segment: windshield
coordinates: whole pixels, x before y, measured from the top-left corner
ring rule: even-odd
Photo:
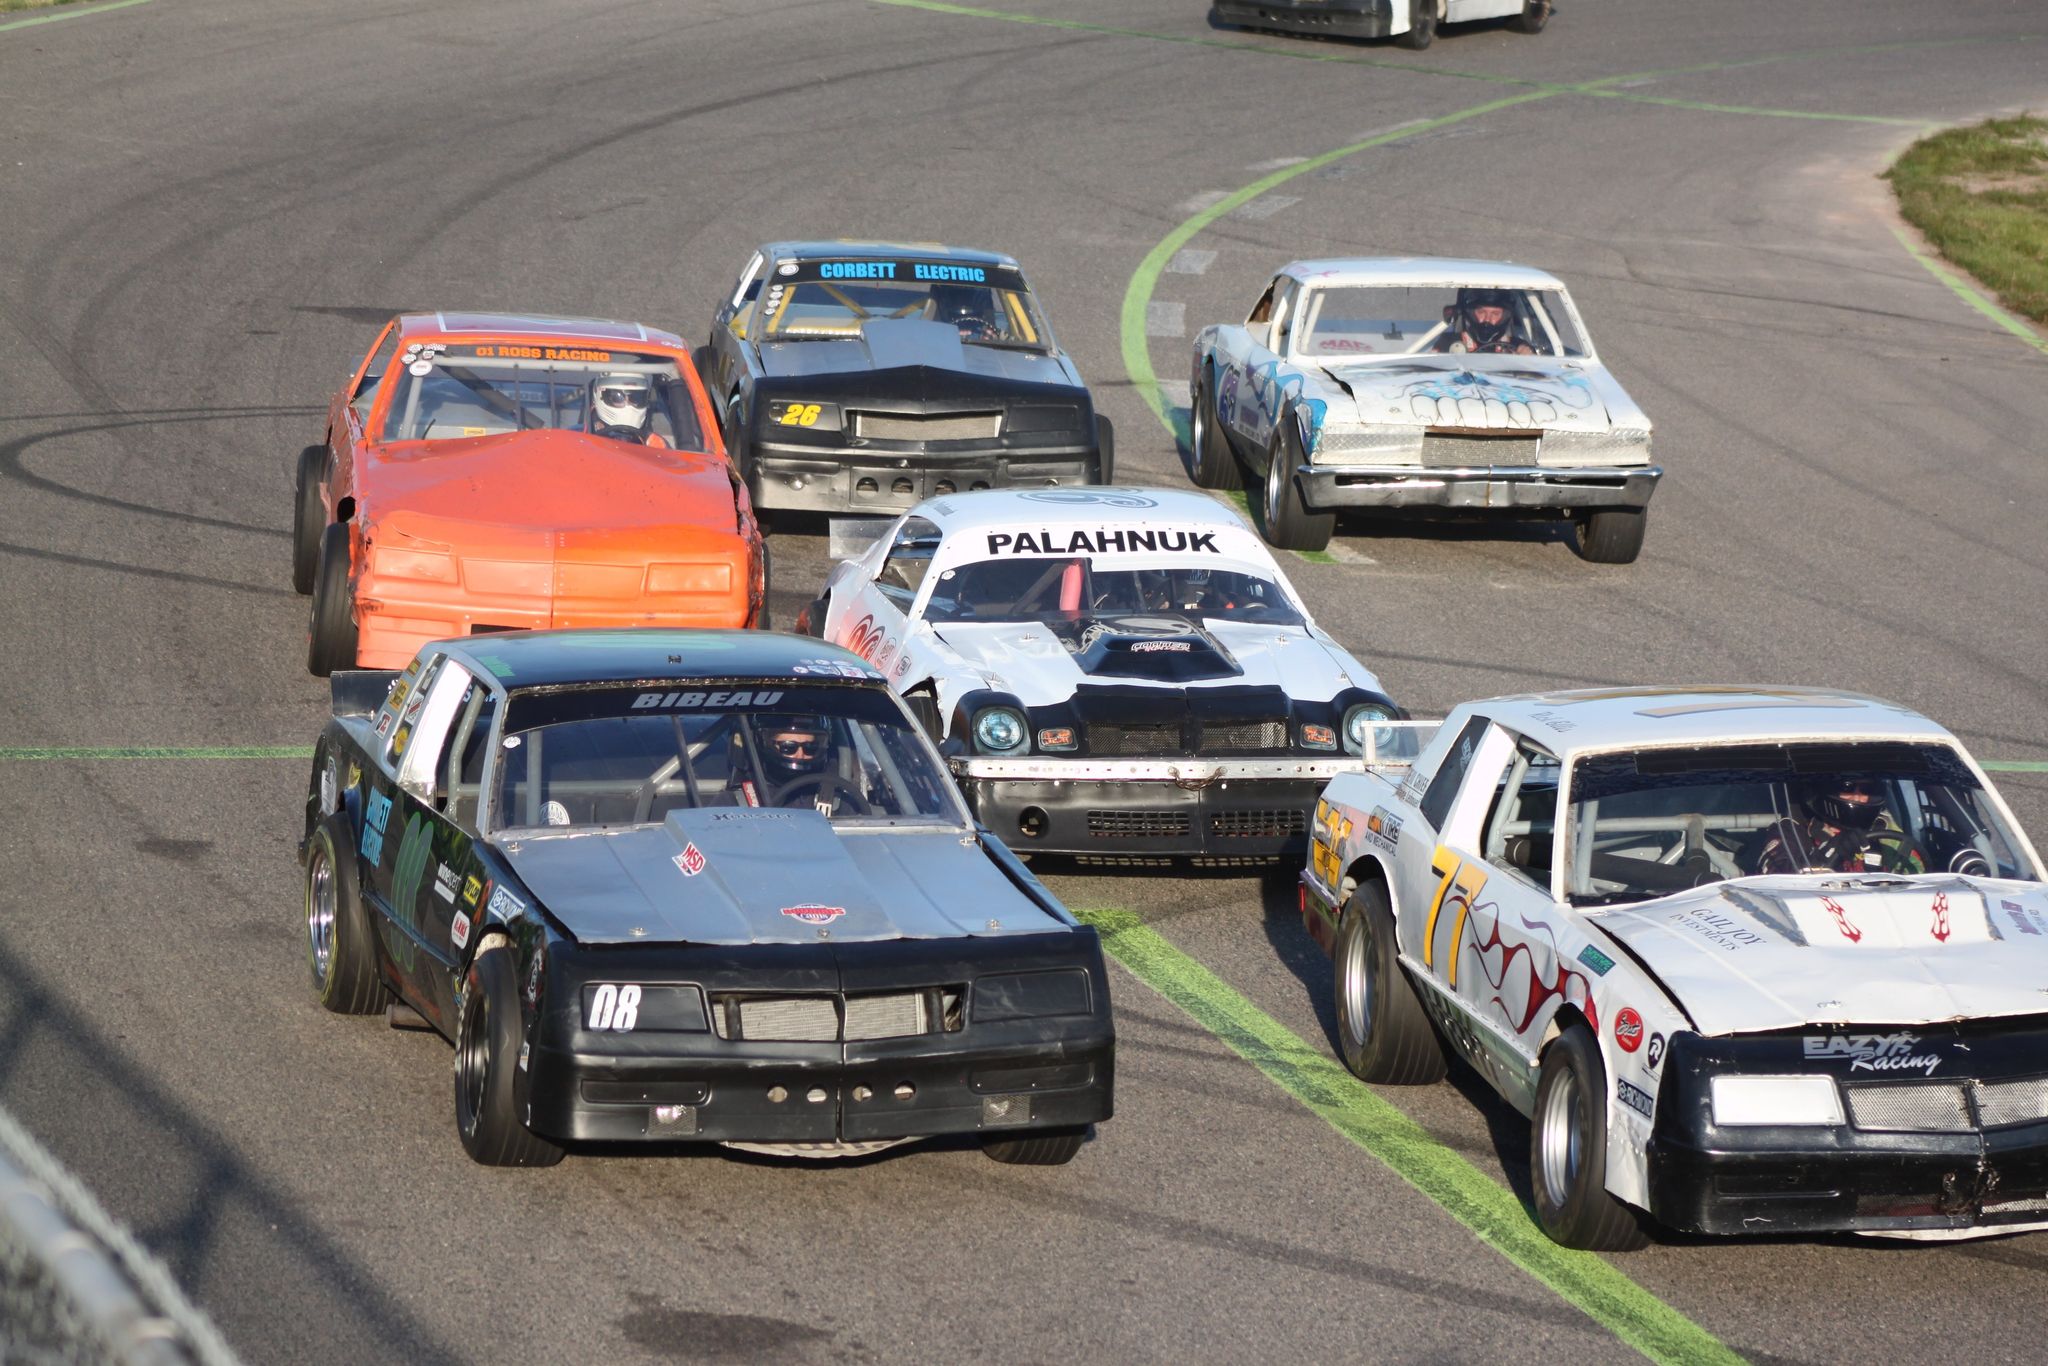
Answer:
[[[1720,747],[1594,756],[1578,762],[1572,779],[1567,896],[1576,905],[1605,905],[1656,897],[1707,883],[1758,874],[1947,872],[2020,879],[2035,877],[2017,839],[1959,755],[1944,745],[1859,743]],[[1533,830],[1535,846],[1548,850],[1548,830]]]
[[[1304,620],[1275,582],[1247,569],[1224,569],[1210,564],[1104,569],[1086,557],[1022,557],[978,562],[942,572],[923,613],[931,621],[1051,621],[1084,616],[1164,614],[1275,625],[1300,625]]]
[[[813,261],[784,264],[765,286],[760,303],[761,321],[755,334],[766,340],[799,340],[855,337],[866,322],[878,320],[923,320],[951,324],[966,343],[1042,351],[1049,350],[1051,340],[1020,274],[1015,269],[913,261]]]
[[[523,430],[555,429],[587,432],[656,447],[684,450],[704,450],[692,393],[673,359],[623,352],[577,348],[498,345],[450,346],[409,360],[401,354],[395,371],[400,381],[384,418],[382,441],[471,439]]]
[[[1475,288],[1449,285],[1408,287],[1336,287],[1312,291],[1291,327],[1293,353],[1304,357],[1359,360],[1426,354],[1508,354],[1584,358],[1590,349],[1576,326],[1576,317],[1561,290]]]
[[[693,682],[659,690],[636,686],[513,697],[498,760],[491,819],[496,828],[616,826],[659,822],[672,810],[705,807],[812,808],[839,822],[964,821],[957,800],[928,743],[886,691],[878,687],[800,686]]]

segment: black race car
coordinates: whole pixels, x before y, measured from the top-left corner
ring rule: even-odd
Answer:
[[[1006,256],[949,247],[866,243],[786,242],[760,246],[723,300],[698,367],[722,415],[727,448],[748,483],[756,509],[892,515],[928,497],[982,487],[1106,484],[1113,474],[1113,433],[1045,321],[1016,261]]]
[[[470,1156],[487,1165],[550,1165],[575,1141],[713,1141],[806,1154],[857,1154],[922,1136],[973,1132],[997,1161],[1065,1163],[1113,1106],[1114,1035],[1101,946],[997,840],[974,826],[925,736],[865,661],[814,639],[765,633],[649,630],[516,633],[428,644],[404,671],[334,674],[332,715],[315,751],[302,848],[312,989],[326,1008],[434,1028],[455,1042],[457,1129]]]

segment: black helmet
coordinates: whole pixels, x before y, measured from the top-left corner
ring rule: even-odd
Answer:
[[[1813,816],[1838,829],[1866,830],[1874,824],[1885,808],[1877,783],[1863,778],[1839,775],[1805,780],[1798,795],[1805,807]]]
[[[934,320],[956,326],[964,340],[993,340],[1001,334],[995,320],[994,300],[987,289],[973,286],[941,285],[934,287],[931,293]]]
[[[1458,308],[1462,318],[1463,328],[1478,346],[1485,347],[1495,345],[1510,335],[1514,327],[1514,299],[1511,291],[1491,288],[1460,288],[1458,295]],[[1502,309],[1502,319],[1499,323],[1483,324],[1475,316],[1477,310],[1486,307]]]
[[[760,714],[750,718],[765,775],[779,787],[798,778],[823,771],[827,764],[832,732],[830,722],[821,716],[796,714]]]

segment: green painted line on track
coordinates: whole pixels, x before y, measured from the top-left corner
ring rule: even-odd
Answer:
[[[203,760],[310,759],[314,752],[312,746],[198,746],[186,747],[120,746],[106,747],[51,746],[47,747],[0,747],[0,761],[99,760]]]
[[[1742,1359],[1721,1341],[1597,1255],[1560,1248],[1544,1235],[1520,1200],[1351,1075],[1333,1059],[1298,1037],[1128,911],[1087,911],[1079,914],[1101,934],[1105,948],[1116,960],[1301,1103],[1450,1214],[1478,1238],[1629,1345],[1658,1363],[1734,1363]]]
[[[1980,761],[1980,766],[1988,772],[2048,773],[2048,761]]]
[[[150,0],[113,0],[109,3],[86,6],[64,6],[35,16],[0,22],[0,32],[84,17],[132,7],[150,2]]]
[[[2038,351],[2048,355],[2048,341],[2021,319],[2007,312],[1936,258],[1921,248],[1903,228],[1894,223],[1891,231],[1903,248],[1930,273],[1972,308]]]

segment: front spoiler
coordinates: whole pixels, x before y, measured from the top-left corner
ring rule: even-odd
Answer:
[[[1646,507],[1664,471],[1655,466],[1589,467],[1500,466],[1428,467],[1417,465],[1303,465],[1296,472],[1305,503],[1312,509],[1429,507],[1463,511],[1548,509],[1555,511]]]
[[[1218,22],[1241,27],[1273,29],[1319,35],[1334,35],[1365,38],[1382,38],[1392,35],[1392,0],[1337,0],[1333,3],[1304,4],[1294,0],[1215,0],[1210,16]]]
[[[1086,485],[1093,482],[1098,454],[1094,446],[982,447],[971,451],[780,444],[762,440],[749,448],[756,507],[779,510],[883,515],[903,511],[930,497],[985,488]]]
[[[1039,760],[954,760],[954,771],[976,819],[1017,852],[1139,864],[1183,858],[1224,865],[1261,864],[1305,858],[1310,813],[1329,776],[1362,767],[1362,762],[1328,761],[1179,761],[1063,761],[1073,766],[1057,777],[1002,773],[1002,766],[1044,769],[1058,765]],[[1191,776],[1101,776],[1090,770],[1177,769]],[[1219,768],[1253,770],[1206,778],[1195,776]]]

